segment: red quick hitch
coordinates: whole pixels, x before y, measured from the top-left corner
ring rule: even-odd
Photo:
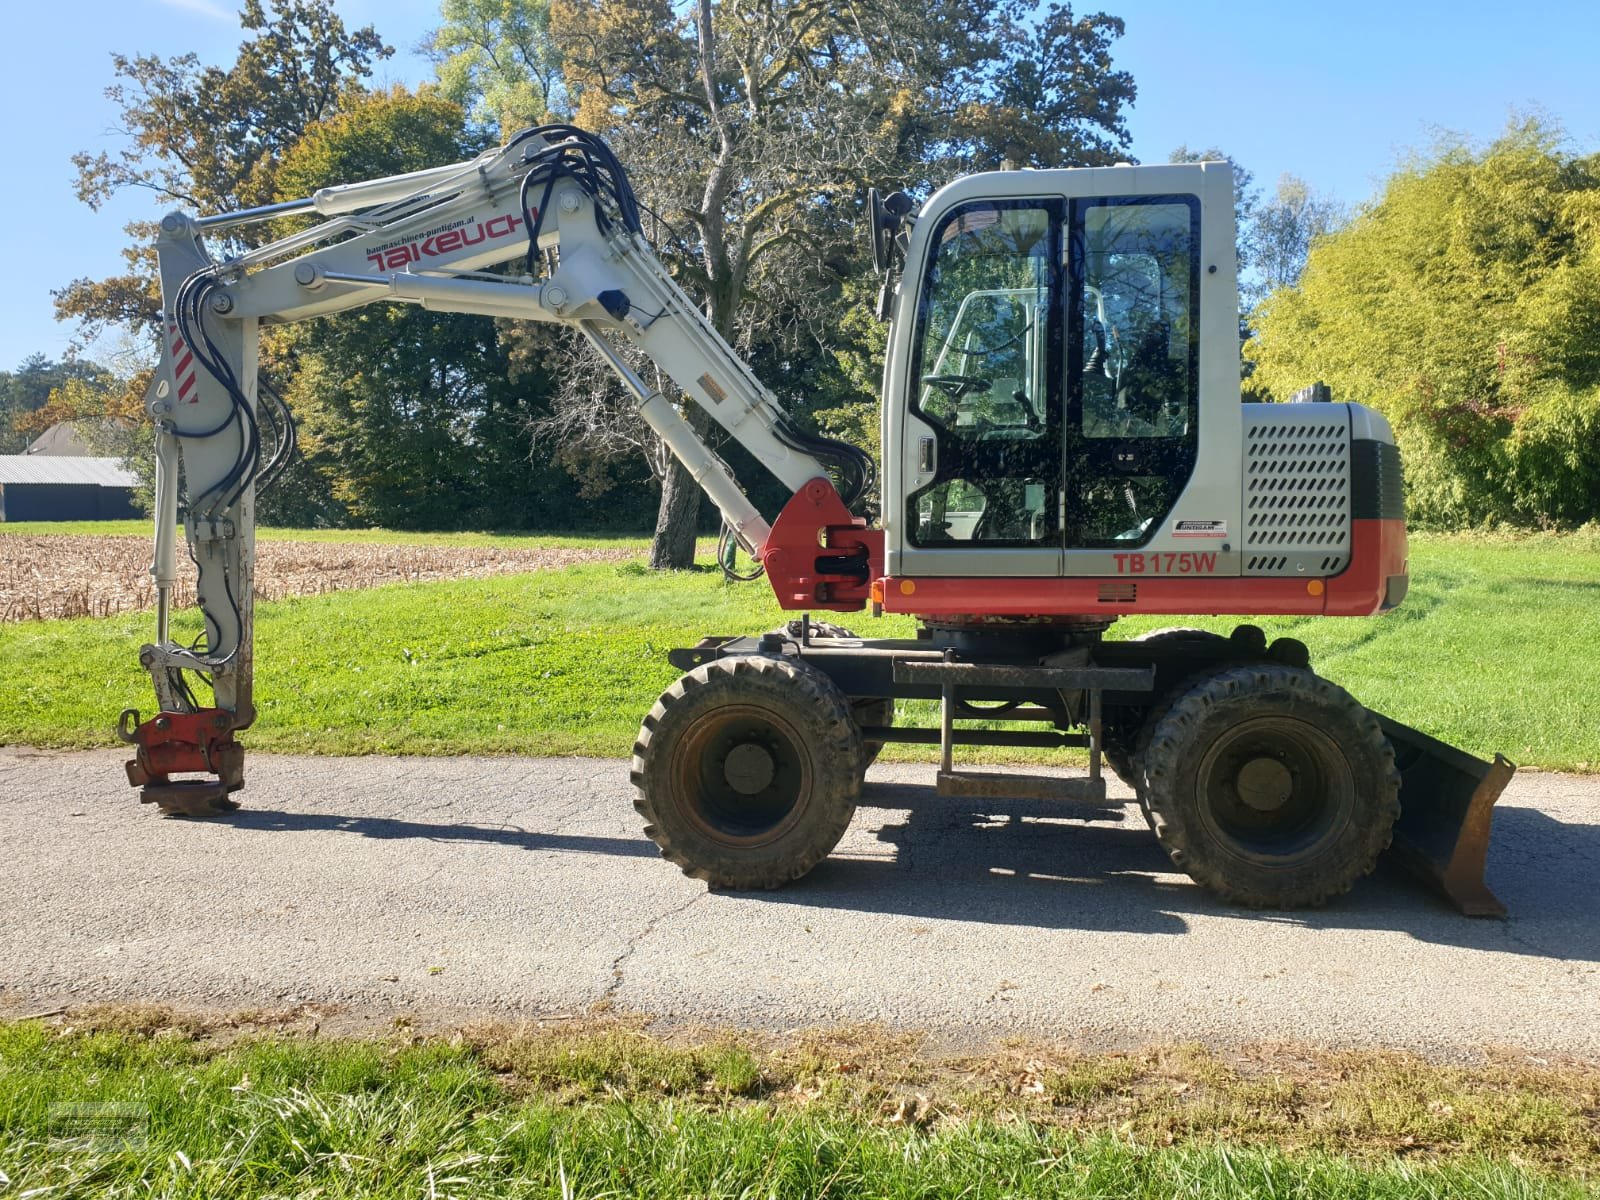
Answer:
[[[240,807],[228,795],[243,786],[243,747],[234,740],[234,716],[225,709],[211,708],[190,712],[163,712],[143,723],[137,710],[123,710],[116,731],[119,740],[137,747],[136,757],[125,764],[130,785],[141,788],[141,803],[154,803],[167,815],[214,816]],[[178,773],[199,773],[213,778],[174,780],[170,777]]]
[[[801,487],[780,512],[759,554],[780,605],[784,609],[851,611],[863,609],[868,601],[871,582],[883,573],[883,531],[868,528],[866,520],[852,515],[829,479],[819,477]]]

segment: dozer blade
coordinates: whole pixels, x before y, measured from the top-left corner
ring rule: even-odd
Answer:
[[[1486,886],[1484,875],[1494,805],[1517,770],[1515,765],[1498,753],[1490,763],[1384,716],[1374,713],[1392,745],[1402,780],[1400,792],[1401,815],[1394,829],[1393,852],[1411,870],[1437,887],[1466,916],[1505,917],[1507,909]]]

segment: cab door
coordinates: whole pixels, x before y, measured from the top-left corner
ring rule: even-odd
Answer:
[[[1166,530],[1168,517],[1195,471],[1199,424],[1199,376],[1200,202],[1194,195],[1102,196],[1072,201],[1069,225],[1065,535],[1068,574],[1106,574],[1105,556],[1070,551],[1139,549]]]
[[[929,242],[929,259],[918,302],[907,401],[904,526],[901,570],[909,575],[1054,576],[1062,572],[1064,430],[1063,201],[1055,199],[985,199],[958,205],[942,217]]]

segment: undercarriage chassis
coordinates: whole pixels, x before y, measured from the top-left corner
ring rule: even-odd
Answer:
[[[1145,817],[1176,865],[1225,898],[1258,908],[1318,905],[1348,889],[1386,848],[1469,915],[1505,915],[1483,878],[1493,805],[1516,768],[1503,758],[1486,762],[1368,710],[1310,669],[1305,645],[1244,624],[1227,637],[1194,630],[1169,630],[1131,640],[1104,640],[1099,630],[1041,626],[926,628],[913,639],[861,639],[836,626],[804,619],[757,637],[711,637],[668,654],[688,691],[715,675],[734,705],[740,704],[739,665],[767,659],[837,697],[852,719],[862,770],[885,742],[939,746],[935,787],[940,795],[1050,799],[1105,810],[1105,767],[1134,789]],[[1086,750],[1089,770],[1081,777],[956,768],[955,746]],[[756,770],[731,796],[768,778],[771,739],[753,726],[716,744],[726,760],[696,763],[692,778],[723,787],[728,770]],[[635,782],[646,778],[640,763],[683,751],[662,745],[647,720],[635,758]],[[906,724],[896,705],[909,700],[937,703],[936,723]],[[644,797],[641,809],[696,811],[694,795]],[[717,872],[662,846],[685,870],[719,884]],[[682,767],[674,778],[681,791],[694,789]]]

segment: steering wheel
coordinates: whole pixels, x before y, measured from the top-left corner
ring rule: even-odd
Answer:
[[[1015,390],[1012,396],[1013,400],[1023,409],[1025,427],[1029,432],[1036,433],[1042,431],[1042,424],[1038,414],[1033,407],[1026,393],[1021,390]]]
[[[923,375],[921,382],[944,392],[953,399],[960,399],[968,395],[986,393],[991,390],[992,381],[981,377],[955,374],[941,375]]]

